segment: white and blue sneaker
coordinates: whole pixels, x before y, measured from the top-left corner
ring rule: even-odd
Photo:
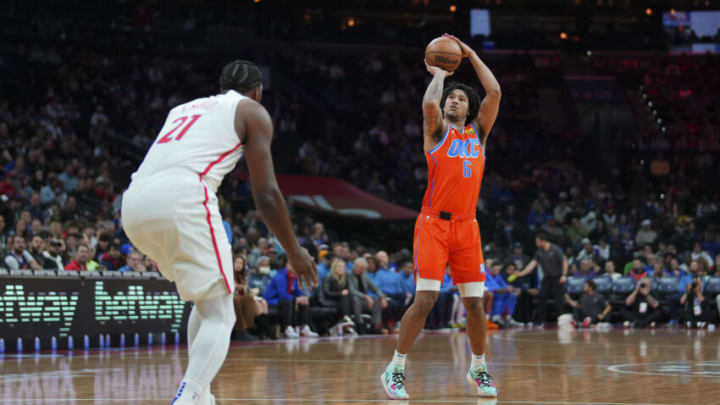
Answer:
[[[497,390],[491,376],[487,373],[487,366],[483,365],[474,369],[470,369],[466,377],[467,381],[474,386],[477,387],[478,396],[483,397],[497,397]]]
[[[410,399],[405,388],[406,374],[404,369],[397,367],[391,369],[389,364],[380,376],[381,382],[385,391],[389,398],[394,399],[400,399],[405,400]]]

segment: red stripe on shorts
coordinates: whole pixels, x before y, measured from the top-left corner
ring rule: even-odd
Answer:
[[[223,267],[213,227],[211,221],[211,213],[209,208],[207,204],[209,197],[207,187],[203,182],[203,184],[205,199],[203,203],[207,214],[206,218],[209,227],[215,254],[217,259],[220,271],[224,279],[228,292],[228,293],[232,294],[232,290],[229,283],[225,273]]]

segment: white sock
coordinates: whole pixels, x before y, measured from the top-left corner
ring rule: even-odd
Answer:
[[[485,356],[484,354],[480,355],[478,355],[472,354],[471,366],[469,367],[473,370],[480,367],[485,368],[486,368]]]
[[[393,358],[390,364],[391,367],[395,368],[399,368],[404,370],[405,366],[405,362],[407,357],[407,354],[401,354],[395,350]]]

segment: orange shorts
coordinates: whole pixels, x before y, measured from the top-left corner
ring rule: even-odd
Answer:
[[[441,219],[438,212],[424,207],[417,219],[415,226],[413,256],[416,279],[422,278],[436,280],[442,282],[447,264],[450,265],[451,274],[454,284],[473,282],[484,282],[486,278],[483,266],[484,260],[482,252],[482,244],[478,224],[474,214],[462,216],[454,216],[449,220]]]

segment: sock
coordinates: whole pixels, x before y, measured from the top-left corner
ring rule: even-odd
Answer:
[[[471,366],[469,367],[474,370],[480,367],[485,368],[486,368],[485,356],[484,354],[480,355],[478,355],[472,354]]]
[[[395,368],[399,368],[404,370],[405,366],[405,362],[407,357],[407,354],[401,354],[395,350],[393,358],[390,364],[391,367]]]

